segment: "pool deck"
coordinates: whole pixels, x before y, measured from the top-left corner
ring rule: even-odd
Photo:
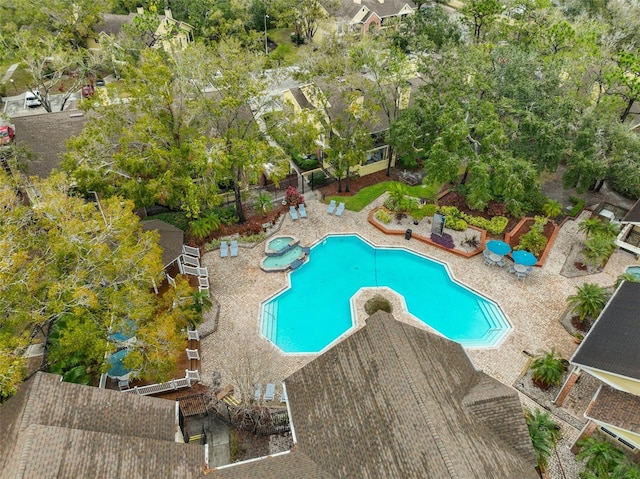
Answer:
[[[566,298],[575,292],[576,287],[588,282],[608,286],[629,266],[638,264],[631,253],[618,250],[612,255],[603,271],[594,275],[567,278],[559,274],[572,246],[585,238],[578,230],[578,223],[589,213],[583,212],[578,219],[566,222],[562,227],[544,266],[535,269],[527,279],[519,280],[505,268],[485,266],[482,254],[468,259],[414,240],[405,240],[403,236],[387,236],[368,223],[367,216],[370,210],[382,204],[384,198],[379,198],[358,214],[347,209],[340,217],[326,213],[327,206],[316,199],[313,193],[305,195],[308,217],[293,222],[287,214],[275,235],[289,235],[300,239],[300,245],[310,246],[329,233],[357,233],[377,246],[396,246],[405,247],[446,263],[455,279],[484,295],[498,304],[513,326],[512,332],[494,349],[469,349],[468,353],[475,366],[510,387],[526,368],[530,358],[525,352],[535,354],[540,350],[554,348],[565,358],[570,358],[577,346],[558,320],[566,309]],[[222,374],[222,384],[232,383],[240,363],[246,364],[249,358],[261,358],[250,363],[257,382],[277,384],[276,400],[280,397],[280,382],[317,355],[286,355],[259,334],[260,303],[288,285],[287,273],[264,273],[259,266],[265,247],[261,244],[252,248],[240,247],[238,258],[223,258],[215,251],[204,255],[204,266],[209,267],[212,296],[221,304],[218,330],[202,341],[202,379],[207,384],[214,370]],[[340,274],[340,264],[335,264],[335,275]],[[405,320],[399,313],[396,319]]]

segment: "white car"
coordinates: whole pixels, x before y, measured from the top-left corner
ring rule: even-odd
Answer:
[[[40,94],[38,90],[34,90],[32,91],[27,91],[25,94],[25,108],[32,108],[41,106],[41,98]]]

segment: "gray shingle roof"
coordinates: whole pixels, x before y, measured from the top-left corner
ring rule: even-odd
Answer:
[[[300,452],[305,453],[333,477],[401,478],[446,478],[505,477],[536,478],[535,460],[519,400],[516,392],[474,368],[461,346],[441,337],[396,321],[386,313],[378,312],[367,320],[367,325],[289,377],[286,383],[292,419]]]
[[[35,161],[28,165],[27,173],[42,178],[48,177],[52,170],[59,167],[62,153],[66,152],[66,141],[73,136],[80,134],[84,125],[89,119],[88,115],[70,116],[79,111],[65,111],[14,118],[16,130],[16,146],[28,148],[36,156]]]
[[[202,446],[175,443],[175,402],[63,382],[59,376],[40,372],[24,383],[19,393],[0,407],[0,430],[4,431],[0,439],[0,478],[39,477],[47,470],[46,477],[59,478],[108,477],[149,478],[178,474],[183,478],[200,477],[205,458]]]
[[[607,385],[603,385],[589,405],[585,413],[586,417],[629,431],[640,434],[640,397],[623,391],[617,390]]]
[[[640,201],[639,199],[627,213],[622,220],[623,223],[640,223]]]
[[[140,223],[143,231],[148,231],[153,230],[158,231],[160,237],[158,243],[162,249],[162,254],[163,264],[165,268],[181,256],[184,237],[184,232],[180,229],[161,220],[147,220]]]
[[[624,282],[621,286],[617,289],[583,341],[572,357],[571,362],[578,365],[592,368],[639,380],[640,376],[640,329],[637,324],[640,319],[640,283]]]
[[[96,33],[103,33],[109,35],[117,36],[122,29],[123,25],[131,23],[136,15],[136,13],[131,13],[127,15],[115,14],[104,14],[102,21],[95,29]]]
[[[361,3],[357,3],[352,0],[340,0],[340,4],[336,12],[336,16],[351,20],[361,8],[366,7],[369,11],[374,12],[381,18],[397,15],[406,4],[414,10],[416,9],[416,4],[411,0],[384,0],[384,2],[380,2],[379,0],[361,0]]]

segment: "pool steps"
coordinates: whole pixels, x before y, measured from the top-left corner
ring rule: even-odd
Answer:
[[[497,305],[481,301],[477,301],[478,305],[489,325],[489,328],[482,338],[470,340],[461,341],[461,344],[465,347],[481,347],[494,346],[498,344],[508,329],[510,329],[510,325]]]
[[[272,301],[274,302],[264,303],[263,308],[261,331],[262,335],[270,341],[275,344],[276,340],[275,333],[276,335],[277,327],[278,301]]]

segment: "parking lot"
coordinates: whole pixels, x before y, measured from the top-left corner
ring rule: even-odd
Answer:
[[[18,117],[30,115],[46,113],[46,110],[41,106],[37,107],[25,108],[25,94],[3,98],[3,113],[11,117]],[[50,100],[53,113],[55,112],[61,111],[60,108],[64,100],[64,95],[60,94],[58,95],[50,95]],[[80,92],[76,92],[71,95],[66,102],[64,110],[72,108],[81,97]]]

